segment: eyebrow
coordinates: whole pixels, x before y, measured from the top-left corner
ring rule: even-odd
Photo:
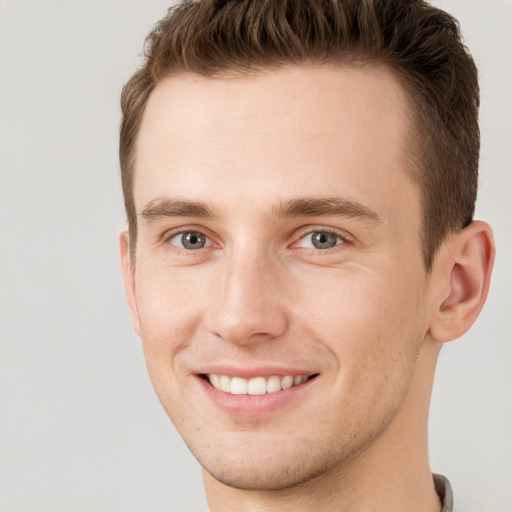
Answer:
[[[374,211],[357,201],[346,198],[333,197],[323,198],[313,198],[305,197],[285,201],[273,208],[272,213],[275,218],[311,217],[320,216],[342,216],[352,218],[359,218],[379,222],[380,218]],[[191,217],[209,219],[217,217],[215,213],[205,202],[162,197],[155,199],[146,204],[141,213],[142,219],[147,223],[166,217]]]
[[[168,198],[158,198],[147,203],[141,213],[141,217],[146,223],[166,217],[185,217],[212,218],[215,216],[213,211],[203,202]]]
[[[279,205],[274,211],[275,217],[301,217],[324,216],[342,216],[352,218],[359,218],[379,222],[380,218],[375,211],[357,201],[346,198],[333,197],[323,198],[307,198],[291,199]]]

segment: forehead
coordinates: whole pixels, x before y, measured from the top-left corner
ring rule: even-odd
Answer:
[[[260,205],[265,209],[266,203],[303,195],[332,196],[347,196],[364,203],[368,200],[380,202],[382,207],[392,210],[401,190],[406,194],[416,193],[415,186],[408,177],[407,136],[410,130],[408,100],[404,90],[391,71],[384,67],[338,67],[309,65],[262,71],[255,74],[208,78],[189,73],[174,75],[160,82],[150,96],[143,118],[136,149],[134,198],[137,212],[159,195],[183,196],[196,200],[224,203]],[[392,194],[385,199],[383,186]]]

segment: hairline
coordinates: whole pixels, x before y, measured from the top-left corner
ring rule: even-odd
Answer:
[[[276,72],[295,67],[320,66],[341,69],[385,69],[396,79],[404,94],[405,102],[405,112],[412,114],[406,118],[402,145],[406,157],[404,173],[419,190],[419,196],[421,216],[419,239],[426,271],[430,273],[436,252],[430,253],[425,236],[428,235],[426,223],[427,193],[422,174],[427,172],[426,152],[420,141],[421,126],[425,124],[423,118],[419,113],[419,95],[416,91],[408,74],[402,71],[398,65],[381,55],[359,54],[354,50],[340,59],[333,57],[321,59],[310,58],[297,61],[291,58],[281,62],[276,61],[263,64],[254,64],[246,67],[227,64],[208,74],[180,65],[159,76],[152,75],[152,86],[149,90],[137,124],[135,137],[129,153],[129,170],[132,203],[135,226],[129,226],[129,241],[130,261],[135,269],[138,222],[134,198],[135,173],[137,149],[140,131],[150,97],[161,82],[177,77],[190,75],[213,80],[225,80],[245,78],[251,79],[266,73]],[[439,241],[438,248],[450,233],[446,232],[443,239]]]

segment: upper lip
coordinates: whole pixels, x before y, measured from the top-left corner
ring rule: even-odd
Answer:
[[[293,368],[281,366],[269,366],[247,367],[240,367],[221,365],[209,365],[194,373],[201,375],[209,375],[211,374],[224,375],[232,377],[240,377],[248,379],[256,377],[285,376],[289,376],[306,375],[310,376],[318,373],[310,369],[298,368],[297,367]]]

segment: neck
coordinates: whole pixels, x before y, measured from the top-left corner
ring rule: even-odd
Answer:
[[[368,512],[380,512],[392,510],[406,510],[410,512],[439,512],[442,506],[435,491],[428,456],[427,425],[431,388],[439,344],[427,338],[419,355],[409,391],[401,408],[387,430],[369,447],[352,461],[343,463],[312,480],[291,488],[267,491],[238,489],[230,487],[216,480],[203,469],[204,484],[210,512],[234,512],[239,511],[252,512],[272,510],[276,512],[294,510],[294,512],[317,510],[328,512],[354,512],[364,510]]]

